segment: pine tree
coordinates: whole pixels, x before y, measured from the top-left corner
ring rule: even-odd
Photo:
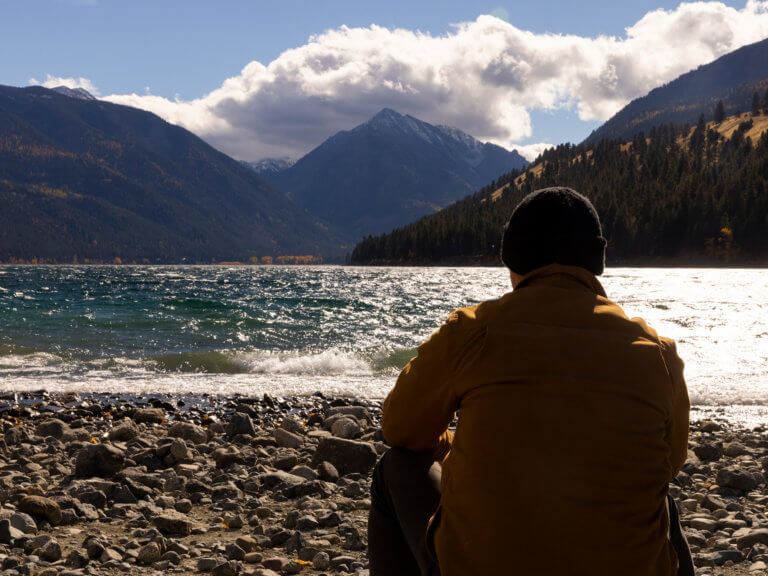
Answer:
[[[715,108],[714,115],[714,122],[718,124],[722,123],[726,116],[725,109],[722,99],[717,104]]]
[[[755,92],[753,96],[752,107],[752,114],[755,115],[759,115],[760,113],[760,100],[758,92]]]

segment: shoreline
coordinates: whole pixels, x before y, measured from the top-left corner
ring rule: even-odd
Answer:
[[[175,573],[250,574],[268,576],[281,573],[314,575],[336,573],[367,574],[366,530],[371,468],[387,447],[380,434],[380,402],[320,395],[283,398],[254,396],[91,394],[22,392],[0,395],[0,565],[4,574],[57,575]],[[768,438],[765,424],[750,429],[737,426],[714,413],[691,424],[688,461],[672,487],[700,574],[768,574],[768,487]]]

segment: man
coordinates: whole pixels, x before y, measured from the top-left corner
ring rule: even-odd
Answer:
[[[668,488],[687,457],[689,399],[674,341],[660,337],[640,319],[629,319],[619,306],[609,300],[596,276],[603,272],[605,244],[598,216],[588,200],[569,188],[550,188],[531,193],[516,207],[504,232],[501,257],[510,272],[513,291],[500,298],[455,311],[435,334],[421,345],[383,404],[383,436],[393,448],[383,456],[374,473],[369,531],[371,576],[423,574],[554,576],[670,576],[693,573],[692,561]],[[447,429],[459,411],[455,436]]]

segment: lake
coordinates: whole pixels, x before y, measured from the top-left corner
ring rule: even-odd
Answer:
[[[31,390],[150,393],[284,395],[322,393],[383,398],[418,344],[436,329],[452,309],[503,295],[510,287],[506,271],[501,268],[364,268],[358,267],[0,266],[0,375],[2,391]],[[684,361],[691,399],[701,414],[720,413],[738,421],[760,422],[768,406],[768,270],[609,268],[601,279],[609,296],[631,316],[642,316],[663,335],[675,338]]]

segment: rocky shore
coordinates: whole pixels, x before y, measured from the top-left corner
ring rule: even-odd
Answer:
[[[0,572],[9,575],[53,575],[190,573],[223,576],[241,574],[367,574],[366,529],[371,472],[378,457],[387,449],[379,431],[380,404],[344,398],[306,397],[279,399],[268,397],[146,397],[32,393],[0,397]],[[677,501],[700,574],[768,574],[768,486],[768,436],[765,428],[735,429],[716,419],[692,423],[689,460],[671,489]]]

